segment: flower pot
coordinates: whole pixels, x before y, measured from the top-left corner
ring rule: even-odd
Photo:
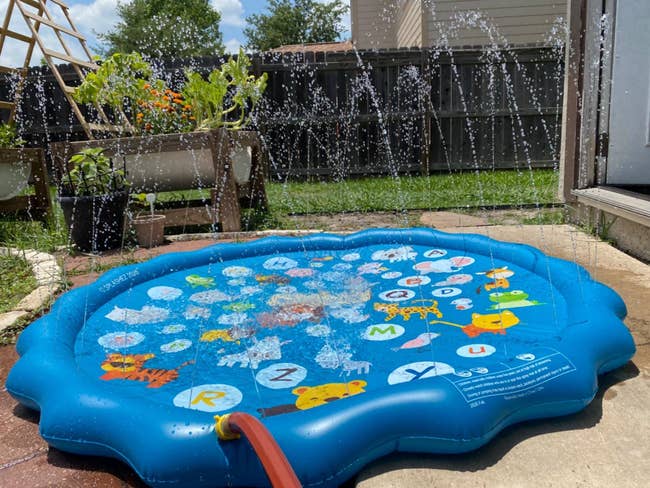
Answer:
[[[0,165],[0,200],[7,200],[16,196],[28,186],[28,182],[31,171],[31,162],[26,160],[18,160],[11,162],[2,162]]]
[[[149,248],[161,245],[164,241],[164,235],[165,215],[155,215],[138,216],[132,221],[132,225],[135,230],[139,246]]]
[[[63,196],[59,198],[66,222],[70,230],[71,239],[79,250],[89,252],[98,252],[118,248],[122,244],[124,216],[128,200],[128,192],[121,192],[111,194],[92,196],[70,197]]]

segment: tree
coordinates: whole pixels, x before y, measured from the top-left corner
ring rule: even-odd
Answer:
[[[98,37],[107,44],[104,54],[110,55],[116,52],[129,53],[135,51],[149,57],[182,57],[217,54],[222,54],[224,50],[219,24],[222,15],[210,5],[209,0],[133,0],[129,2],[118,2],[117,12],[121,20],[113,30]]]
[[[247,47],[253,50],[264,51],[287,44],[293,44],[335,41],[344,30],[341,24],[341,17],[348,11],[348,6],[343,4],[341,0],[336,0],[326,3],[321,3],[314,0],[268,0],[268,14],[253,14],[245,19],[249,25],[243,31],[248,40]]]

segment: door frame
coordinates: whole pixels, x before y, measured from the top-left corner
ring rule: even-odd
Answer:
[[[565,56],[565,77],[559,196],[570,206],[582,207],[625,219],[650,229],[650,197],[606,185],[606,173],[609,139],[609,123],[611,86],[617,0],[569,0],[567,4],[567,19],[568,31]],[[596,57],[600,60],[595,64],[587,61]]]

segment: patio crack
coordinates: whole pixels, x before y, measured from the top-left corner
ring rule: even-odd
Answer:
[[[0,471],[10,468],[31,460],[38,456],[46,453],[48,449],[46,446],[45,448],[41,448],[34,452],[22,458],[17,459],[4,464],[0,465]]]

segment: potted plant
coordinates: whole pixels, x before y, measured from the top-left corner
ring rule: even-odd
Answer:
[[[7,200],[16,196],[28,186],[28,182],[31,170],[31,162],[24,158],[22,148],[25,143],[16,133],[15,126],[12,124],[1,123],[0,126],[0,200]]]
[[[249,194],[262,205],[266,205],[261,158],[261,144],[255,132],[242,130],[248,121],[250,111],[260,98],[266,85],[266,74],[256,77],[249,74],[250,60],[241,50],[237,59],[231,58],[204,81],[198,73],[186,72],[187,82],[181,90],[173,91],[163,81],[152,77],[153,70],[137,53],[114,55],[103,62],[97,72],[89,74],[75,92],[75,98],[81,103],[95,103],[112,107],[117,114],[122,110],[129,120],[125,127],[131,131],[131,136],[53,145],[52,151],[58,161],[65,161],[67,153],[90,147],[103,147],[108,155],[119,156],[124,162],[125,174],[133,191],[146,193],[200,188],[212,190],[211,206],[201,200],[198,207],[166,210],[167,225],[184,225],[196,223],[218,222],[225,231],[239,231],[239,198]]]
[[[156,214],[154,208],[156,197],[154,193],[143,194],[133,195],[139,203],[143,204],[146,202],[149,206],[149,212],[138,212],[131,222],[132,227],[134,228],[139,246],[149,248],[161,245],[164,241],[164,227],[166,215]]]
[[[61,184],[59,200],[73,241],[78,249],[83,251],[98,252],[119,247],[122,241],[124,217],[128,201],[128,184],[125,179],[123,170],[115,168],[111,159],[105,155],[102,148],[87,148],[72,156],[69,161],[70,168]]]

